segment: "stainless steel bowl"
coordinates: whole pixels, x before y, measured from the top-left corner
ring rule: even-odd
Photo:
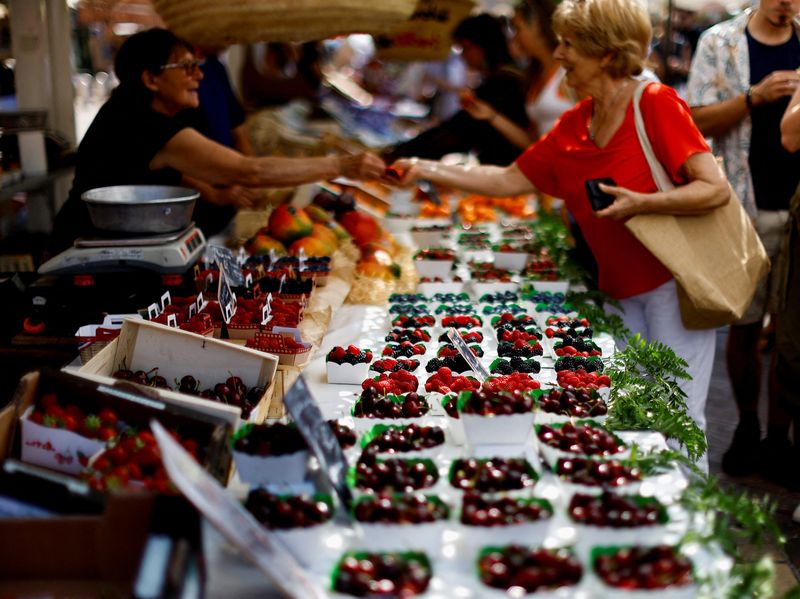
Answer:
[[[86,203],[94,226],[102,230],[131,233],[163,233],[180,230],[189,225],[195,203],[200,194],[194,189],[176,186],[140,185],[121,185],[91,189],[83,193],[81,197]]]

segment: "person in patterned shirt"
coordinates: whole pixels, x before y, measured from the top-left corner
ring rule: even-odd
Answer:
[[[716,153],[723,158],[728,178],[751,217],[773,265],[780,260],[780,242],[788,217],[788,205],[800,178],[800,153],[787,151],[781,145],[780,120],[793,93],[800,83],[800,27],[796,20],[800,7],[800,0],[762,0],[759,5],[728,21],[718,24],[701,35],[690,72],[687,89],[687,100],[698,128],[705,136],[713,138]],[[745,475],[754,472],[758,463],[764,464],[764,474],[778,462],[770,456],[779,455],[788,448],[788,419],[770,392],[770,423],[766,440],[760,447],[761,433],[757,413],[761,376],[761,360],[758,348],[765,314],[774,314],[775,277],[768,277],[761,285],[742,319],[730,327],[727,345],[727,366],[739,413],[739,422],[730,447],[723,456],[722,470],[731,475]],[[770,368],[770,380],[775,370]]]

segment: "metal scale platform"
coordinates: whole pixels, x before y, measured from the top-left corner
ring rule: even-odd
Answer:
[[[185,229],[175,232],[142,236],[100,237],[78,238],[72,247],[62,252],[40,266],[38,273],[45,275],[85,274],[138,271],[144,270],[167,274],[177,274],[185,272],[198,260],[206,245],[206,240],[201,230],[192,223]]]

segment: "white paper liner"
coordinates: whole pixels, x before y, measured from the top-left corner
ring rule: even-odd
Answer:
[[[678,587],[669,587],[665,589],[625,589],[609,586],[598,576],[594,573],[593,577],[597,579],[596,587],[597,594],[594,596],[621,599],[691,599],[698,596],[698,588],[696,584],[691,584]]]
[[[78,474],[86,467],[81,463],[82,459],[87,463],[90,458],[105,448],[107,444],[102,441],[85,437],[69,430],[40,425],[30,420],[30,414],[34,411],[34,406],[29,406],[22,415],[21,422],[22,436],[21,443],[21,461],[69,474]]]
[[[337,555],[341,552],[341,548],[334,549],[328,546],[325,541],[338,530],[333,522],[329,521],[315,526],[304,528],[283,529],[271,530],[270,532],[278,537],[287,547],[300,564],[307,568],[311,568],[320,563],[326,563],[335,560]]]
[[[559,424],[573,421],[577,418],[561,414],[546,412],[540,409],[535,412],[535,425],[544,424]],[[607,420],[607,415],[600,416],[588,416],[585,418],[590,418],[598,423],[602,425]]]
[[[544,590],[533,593],[522,594],[518,597],[528,599],[576,599],[589,597],[582,588],[583,585],[574,585],[551,590]],[[476,598],[487,599],[508,599],[516,596],[483,584],[478,579],[476,584],[480,585],[480,589],[475,596]]]
[[[413,219],[409,217],[404,217],[399,216],[395,217],[386,217],[384,220],[384,224],[389,232],[395,234],[400,234],[408,232],[413,225]]]
[[[450,275],[453,264],[453,260],[429,260],[414,260],[415,267],[420,278],[426,277],[433,278],[438,277],[444,279]]]
[[[531,280],[527,282],[538,292],[562,293],[566,294],[569,289],[570,284],[569,281],[558,280],[552,281]]]
[[[234,451],[233,454],[238,474],[241,481],[256,486],[262,486],[281,483],[292,484],[302,483],[305,478],[307,461],[309,456],[308,450],[303,450],[294,453],[281,456],[270,456],[266,457],[250,455],[242,452]]]
[[[463,292],[465,284],[464,282],[454,281],[446,281],[440,282],[420,282],[417,287],[418,292],[422,293],[427,296],[431,296],[437,293],[453,293],[458,294]]]
[[[671,532],[666,523],[652,526],[642,526],[627,528],[601,527],[575,523],[570,520],[572,527],[576,530],[577,539],[574,547],[577,554],[587,560],[592,548],[598,546],[618,546],[637,545],[646,546],[663,544],[670,536]]]
[[[495,281],[489,282],[483,282],[475,280],[471,280],[470,283],[475,297],[478,298],[487,293],[493,293],[510,291],[517,292],[519,288],[519,284],[513,281],[507,282],[499,282]]]
[[[525,252],[504,252],[494,251],[493,254],[494,264],[496,268],[518,272],[524,269],[528,262],[529,258],[529,253]]]
[[[449,231],[414,231],[413,229],[410,233],[414,242],[419,249],[424,249],[434,247],[451,247],[452,243]]]
[[[441,552],[442,538],[446,520],[427,523],[410,524],[357,523],[361,531],[361,535],[354,538],[352,551],[422,551],[432,558]]]
[[[460,534],[459,544],[464,552],[477,555],[484,546],[502,546],[511,544],[530,545],[541,545],[549,534],[553,521],[552,515],[550,518],[529,522],[503,526],[484,527],[478,526],[471,526],[459,523],[457,530]]]
[[[463,425],[466,443],[471,446],[486,445],[524,445],[530,437],[533,431],[534,414],[532,411],[524,414],[485,416],[463,413],[459,414]]]
[[[334,362],[326,361],[327,381],[330,384],[337,384],[360,385],[368,376],[370,363],[363,363],[351,364],[347,363],[339,364]]]
[[[444,417],[447,424],[447,430],[445,433],[445,437],[454,445],[465,445],[467,441],[464,435],[464,424],[461,420],[461,418],[454,418],[448,415]]]

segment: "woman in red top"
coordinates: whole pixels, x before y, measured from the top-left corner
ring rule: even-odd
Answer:
[[[655,153],[678,187],[668,192],[658,192],[636,134],[631,100],[648,53],[652,30],[646,10],[635,0],[564,0],[554,15],[554,28],[560,39],[554,55],[566,71],[567,83],[586,99],[565,113],[552,130],[507,167],[461,167],[414,159],[401,161],[396,166],[405,172],[404,185],[421,178],[484,195],[509,196],[538,190],[564,200],[580,226],[598,262],[600,288],[623,303],[625,325],[633,332],[669,345],[688,362],[693,380],[683,386],[687,392],[690,415],[704,428],[704,408],[714,351],[714,331],[688,331],[681,323],[674,281],[669,271],[623,226],[626,218],[643,213],[702,214],[728,202],[729,187],[692,119],[688,107],[670,87],[651,83],[642,95],[641,109]],[[593,212],[585,194],[584,180],[611,176],[617,185],[600,187],[615,197],[613,203],[604,210]]]

